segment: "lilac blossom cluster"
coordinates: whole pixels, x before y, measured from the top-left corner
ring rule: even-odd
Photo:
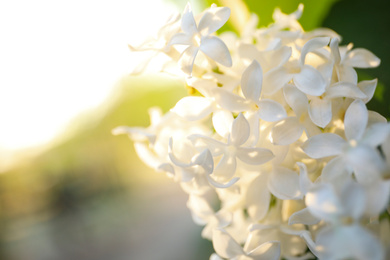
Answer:
[[[113,134],[128,134],[133,141],[137,153],[146,164],[156,170],[165,172],[177,182],[189,196],[188,206],[196,223],[204,226],[202,237],[212,240],[215,252],[209,259],[263,260],[282,259],[384,259],[389,257],[390,234],[389,213],[390,175],[390,126],[385,117],[365,106],[373,97],[378,80],[359,81],[355,68],[372,68],[380,65],[380,60],[369,50],[340,45],[341,37],[330,29],[320,28],[306,33],[298,22],[303,10],[302,4],[293,14],[284,14],[277,8],[273,15],[274,23],[264,28],[257,28],[257,17],[253,15],[239,37],[231,32],[224,32],[218,36],[214,33],[226,23],[230,15],[230,8],[213,6],[195,17],[189,3],[182,14],[175,15],[161,28],[156,36],[136,47],[130,45],[131,51],[149,51],[152,56],[135,71],[141,73],[157,55],[164,55],[170,59],[162,65],[161,70],[182,78],[188,86],[190,94],[182,99],[165,115],[157,108],[150,109],[150,127],[119,127],[113,130]]]

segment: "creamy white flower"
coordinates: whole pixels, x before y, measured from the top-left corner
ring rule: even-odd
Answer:
[[[195,59],[199,50],[213,60],[225,66],[231,66],[232,62],[230,54],[228,49],[224,42],[217,37],[211,35],[225,24],[230,15],[230,9],[226,7],[219,7],[213,6],[205,12],[197,25],[195,20],[189,3],[188,3],[183,13],[181,23],[182,33],[178,33],[173,36],[170,42],[171,45],[179,44],[188,46],[181,55],[179,63],[183,71],[188,74],[191,74]]]
[[[302,147],[306,154],[313,158],[322,158],[330,156],[337,156],[324,169],[323,175],[337,174],[335,170],[340,173],[347,172],[351,173],[353,172],[359,182],[368,182],[375,181],[381,178],[381,174],[384,168],[384,163],[379,153],[376,149],[386,138],[390,129],[390,125],[380,123],[372,126],[366,129],[368,121],[368,111],[362,100],[355,100],[349,107],[345,114],[344,125],[346,140],[336,134],[330,133],[326,133],[315,136],[306,141]]]

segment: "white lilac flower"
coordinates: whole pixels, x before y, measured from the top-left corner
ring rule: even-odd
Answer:
[[[211,152],[214,157],[222,155],[222,156],[215,169],[213,175],[217,176],[222,179],[230,179],[236,171],[237,163],[237,158],[246,164],[259,165],[267,162],[274,157],[273,153],[267,149],[259,147],[247,147],[243,146],[248,139],[250,134],[250,127],[248,122],[242,114],[240,113],[236,119],[235,118],[232,124],[230,134],[226,143],[221,142],[209,137],[200,135],[193,135],[189,138],[194,142],[195,146],[204,145],[209,146]]]
[[[204,13],[198,24],[196,22],[189,4],[188,3],[182,16],[181,24],[182,32],[173,36],[170,42],[171,45],[179,44],[188,46],[183,52],[179,61],[180,66],[185,73],[191,74],[195,59],[199,51],[201,51],[213,60],[225,66],[231,66],[232,62],[230,54],[228,49],[224,42],[215,36],[211,35],[225,24],[230,15],[230,9],[225,7],[219,7],[213,6]]]
[[[330,161],[324,169],[323,175],[326,176],[345,172],[350,175],[353,172],[358,181],[366,183],[380,179],[384,168],[384,161],[379,153],[376,149],[379,145],[383,143],[385,139],[388,135],[390,130],[390,125],[386,123],[379,123],[367,128],[368,118],[368,111],[362,100],[355,100],[346,111],[344,119],[344,128],[346,140],[334,133],[326,133],[315,136],[306,141],[302,148],[311,158],[322,158],[332,156],[337,156]]]
[[[356,68],[372,68],[378,66],[381,60],[365,48],[352,49],[352,44],[339,46],[341,37],[331,29],[321,28],[306,33],[298,22],[303,10],[303,4],[293,14],[284,14],[278,8],[273,15],[275,22],[266,28],[255,28],[258,20],[253,16],[240,36],[227,32],[218,37],[215,33],[227,22],[231,9],[213,5],[195,18],[188,3],[182,16],[177,15],[160,29],[158,36],[136,48],[131,46],[132,51],[150,50],[155,53],[164,53],[183,70],[177,72],[192,91],[189,95],[177,101],[176,105],[165,115],[158,109],[150,109],[151,123],[149,127],[120,127],[113,130],[113,134],[128,134],[141,160],[154,169],[168,173],[189,196],[187,205],[195,223],[203,226],[202,237],[212,240],[215,251],[210,260],[230,259],[235,260],[304,260],[316,257],[320,259],[367,259],[382,260],[390,258],[389,244],[390,194],[390,125],[384,117],[377,112],[367,110],[366,104],[373,98],[378,79],[358,82]],[[141,65],[140,73],[149,61]]]

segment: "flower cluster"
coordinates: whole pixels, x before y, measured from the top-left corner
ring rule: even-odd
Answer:
[[[163,72],[175,73],[184,79],[191,93],[183,98],[165,115],[157,108],[150,109],[151,124],[148,128],[120,127],[113,130],[114,134],[129,134],[141,159],[152,168],[165,172],[181,185],[184,191],[189,194],[188,206],[196,223],[204,226],[202,237],[212,240],[215,252],[209,259],[268,259],[384,259],[389,256],[390,226],[389,222],[390,166],[390,126],[383,116],[367,109],[366,104],[373,96],[377,83],[377,79],[359,82],[355,68],[372,68],[380,65],[380,60],[368,50],[339,45],[341,38],[333,30],[322,28],[305,33],[298,21],[303,11],[302,4],[293,14],[284,14],[277,8],[273,15],[274,23],[265,28],[257,28],[257,17],[253,16],[240,36],[228,31],[216,37],[215,32],[226,23],[230,15],[230,8],[212,6],[196,17],[188,4],[182,15],[175,15],[159,31],[156,37],[137,47],[129,47],[134,51],[153,51],[153,56],[162,54],[170,58],[162,67]],[[146,62],[137,73],[147,66]]]

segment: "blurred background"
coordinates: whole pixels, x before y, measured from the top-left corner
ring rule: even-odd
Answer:
[[[130,140],[125,136],[112,136],[110,131],[118,125],[149,126],[147,109],[158,105],[165,113],[187,92],[181,82],[163,75],[128,76],[129,72],[141,61],[142,56],[131,54],[127,47],[128,43],[136,45],[156,30],[172,11],[183,11],[187,1],[178,0],[108,1],[37,1],[0,1],[0,255],[1,260],[60,260],[65,259],[126,260],[184,260],[207,259],[213,251],[211,243],[200,238],[201,227],[195,225],[186,206],[187,197],[178,185],[161,173],[155,173],[142,164],[136,156]],[[232,6],[232,21],[237,15],[236,10],[258,13],[261,24],[265,26],[272,22],[272,11],[277,6],[287,13],[294,11],[300,2],[306,5],[301,21],[305,30],[321,27],[329,27],[343,36],[343,45],[353,42],[355,47],[367,48],[382,59],[380,68],[358,71],[359,80],[378,78],[380,83],[374,98],[367,106],[390,118],[390,85],[389,16],[389,2],[384,0],[332,0],[302,1],[288,0],[270,1],[248,0],[190,1],[196,14],[214,2],[219,5]],[[226,24],[223,30],[237,30],[237,23]],[[240,9],[233,7],[239,2],[248,8]]]

